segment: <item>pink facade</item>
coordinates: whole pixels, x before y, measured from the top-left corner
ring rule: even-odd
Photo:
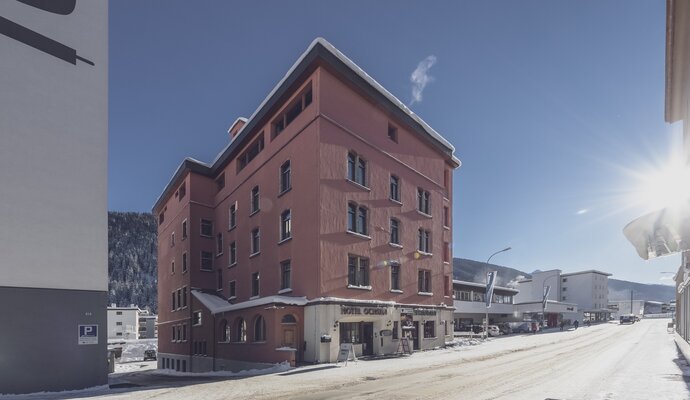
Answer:
[[[452,270],[451,266],[452,172],[459,164],[450,146],[429,135],[426,128],[381,94],[380,89],[361,79],[326,42],[318,39],[250,121],[237,121],[229,131],[233,141],[213,166],[185,161],[153,209],[159,217],[159,367],[190,370],[237,369],[251,363],[271,363],[283,361],[332,361],[339,343],[352,341],[363,354],[393,353],[397,338],[409,333],[398,324],[402,312],[415,316],[417,348],[434,347],[444,342],[446,321],[452,321]],[[347,307],[363,307],[367,318],[354,322],[349,314],[358,312]],[[397,192],[391,195],[391,175],[397,178]],[[391,219],[395,219],[397,234],[392,233]],[[188,264],[183,272],[184,253]]]

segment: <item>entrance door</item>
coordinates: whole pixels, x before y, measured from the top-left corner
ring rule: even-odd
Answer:
[[[363,346],[362,353],[364,355],[374,355],[373,348],[373,323],[368,323],[364,322],[366,323],[362,323],[362,342]]]

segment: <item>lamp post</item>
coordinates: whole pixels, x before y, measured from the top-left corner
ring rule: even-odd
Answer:
[[[486,309],[484,327],[484,338],[486,339],[488,336],[488,315],[489,305],[491,302],[490,298],[484,297],[487,301],[487,305]],[[500,253],[508,251],[512,249],[510,246],[498,251],[497,251],[490,255],[486,262],[487,266],[488,265],[492,257]],[[487,275],[487,291],[485,292],[485,296],[489,296],[488,289],[489,282],[488,281],[488,271],[485,271],[485,275]]]

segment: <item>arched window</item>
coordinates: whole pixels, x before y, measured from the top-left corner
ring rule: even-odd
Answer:
[[[254,325],[254,342],[264,342],[266,339],[266,326],[264,318],[260,315],[256,317]]]
[[[235,331],[235,342],[246,342],[247,340],[247,334],[246,323],[244,319],[240,317],[236,320]]]
[[[294,316],[290,314],[287,314],[282,318],[281,323],[284,324],[293,324],[297,322],[295,317]]]
[[[230,338],[230,331],[229,326],[226,320],[222,320],[220,325],[222,342],[228,342]]]

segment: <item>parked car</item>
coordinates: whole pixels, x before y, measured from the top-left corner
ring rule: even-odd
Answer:
[[[151,360],[157,360],[157,357],[156,350],[149,349],[144,351],[144,361]]]
[[[624,316],[620,316],[620,324],[624,324],[628,323],[633,324],[635,321],[635,317],[631,315],[622,315]]]
[[[488,334],[493,337],[501,335],[502,333],[497,325],[489,325],[487,329],[488,329]]]
[[[527,333],[531,332],[531,323],[529,322],[522,322],[518,323],[510,323],[511,329],[513,333]]]
[[[506,335],[509,334],[513,333],[513,331],[511,327],[508,323],[499,323],[497,325],[502,334]]]

